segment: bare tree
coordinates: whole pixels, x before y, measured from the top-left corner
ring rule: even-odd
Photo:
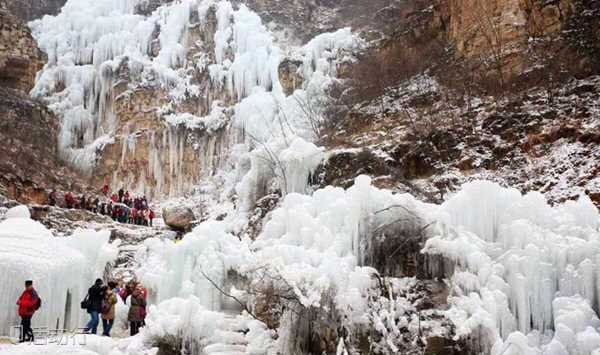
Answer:
[[[528,29],[528,51],[530,62],[539,80],[539,85],[545,87],[549,102],[552,104],[554,100],[554,95],[558,88],[559,84],[565,80],[569,74],[564,58],[561,58],[561,51],[563,47],[563,40],[561,32],[550,33],[546,33],[542,23],[534,23]]]
[[[479,54],[479,62],[488,69],[495,72],[499,80],[501,93],[505,92],[507,81],[505,70],[506,63],[505,56],[505,48],[506,44],[503,36],[501,18],[495,14],[494,10],[491,6],[491,2],[487,1],[475,1],[475,5],[474,17],[475,27],[472,34],[474,36],[481,36],[484,40],[484,48]]]

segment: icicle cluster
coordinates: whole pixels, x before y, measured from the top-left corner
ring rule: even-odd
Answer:
[[[246,206],[252,206],[256,191],[252,184],[258,180],[276,179],[283,190],[301,192],[319,154],[313,149],[289,150],[292,142],[298,147],[308,145],[298,142],[298,136],[309,143],[316,136],[311,127],[319,117],[306,118],[306,110],[298,103],[311,101],[313,112],[320,112],[325,100],[324,90],[335,78],[337,65],[361,44],[349,28],[318,36],[303,47],[281,49],[258,15],[242,4],[235,8],[229,1],[185,0],[163,4],[147,17],[134,13],[139,1],[93,0],[69,0],[58,16],[47,16],[31,23],[32,32],[42,50],[48,53],[49,61],[39,76],[32,94],[45,99],[61,119],[60,150],[64,157],[82,171],[91,172],[105,146],[119,141],[122,145],[121,166],[140,138],[134,126],[126,129],[122,137],[116,137],[116,129],[128,125],[116,118],[114,86],[118,80],[127,82],[129,93],[137,87],[153,86],[167,90],[171,102],[156,111],[170,126],[166,135],[148,133],[147,141],[150,145],[149,168],[141,177],[116,169],[111,183],[151,195],[180,195],[190,182],[181,180],[181,155],[189,142],[209,161],[201,167],[224,166],[229,157],[227,150],[241,152],[240,148],[224,147],[222,143],[241,142],[247,147],[243,157],[233,157],[232,165],[239,161],[237,176],[249,175],[238,187]],[[194,83],[196,70],[207,70],[212,84],[204,94],[212,107],[208,116],[200,117],[191,113],[177,112],[177,102],[190,97],[201,97],[200,86]],[[292,53],[304,63],[298,74],[304,78],[303,87],[287,97],[284,93],[279,78],[279,67],[284,53]],[[214,44],[213,53],[195,53],[199,67],[194,69],[187,62],[191,45],[201,48],[207,43],[190,43],[191,20],[204,32],[213,28],[208,24],[214,14],[217,23],[209,45]],[[247,170],[246,165],[271,155],[277,159],[284,149],[284,160],[294,156],[293,176],[285,177],[282,168],[258,164]],[[184,128],[191,129],[204,129],[207,135],[231,136],[226,138],[190,140]],[[225,107],[231,98],[235,107]],[[199,169],[207,175],[215,170]],[[205,151],[220,153],[208,157]],[[291,186],[286,186],[285,180],[291,181]],[[300,158],[302,151],[309,155]],[[228,126],[232,114],[233,124]],[[220,97],[227,100],[212,100]]]
[[[187,28],[193,1],[184,1],[161,7],[148,17],[133,14],[137,0],[82,0],[71,0],[66,3],[58,16],[47,16],[31,23],[32,33],[41,49],[48,54],[48,63],[38,77],[31,95],[47,99],[51,109],[61,118],[61,130],[59,144],[62,155],[82,171],[89,171],[95,165],[98,152],[102,150],[105,144],[113,143],[117,119],[114,108],[114,89],[116,72],[124,65],[129,67],[132,83],[143,85],[158,80],[156,84],[170,90],[171,97],[175,100],[183,98],[185,94],[198,92],[186,73],[180,69],[185,63],[187,43]],[[152,57],[151,48],[154,32],[160,28],[159,41],[161,47],[157,57]]]
[[[231,3],[227,1],[222,1],[217,4],[216,14],[218,22],[214,38],[215,42],[215,53],[216,63],[208,67],[212,80],[220,87],[225,81],[230,96],[240,100],[249,95],[254,87],[259,86],[268,91],[281,92],[281,86],[279,82],[278,71],[281,57],[279,48],[274,45],[272,36],[266,29],[259,16],[242,4],[238,10],[233,10]],[[227,54],[233,51],[233,58]]]
[[[453,299],[456,322],[465,334],[483,327],[489,336],[486,340],[493,354],[500,354],[512,347],[523,347],[520,340],[527,334],[529,346],[543,350],[548,354],[584,354],[594,344],[594,348],[600,347],[600,335],[597,331],[598,323],[597,313],[600,308],[600,289],[597,282],[600,276],[600,260],[597,253],[600,249],[599,214],[592,202],[585,196],[576,201],[570,201],[552,208],[540,193],[532,192],[523,196],[516,190],[502,188],[490,182],[475,182],[466,185],[464,189],[441,207],[448,213],[447,226],[454,226],[439,236],[429,240],[424,250],[427,254],[445,258],[455,264],[454,273],[444,275],[451,279],[457,296]],[[573,337],[587,340],[572,342]]]

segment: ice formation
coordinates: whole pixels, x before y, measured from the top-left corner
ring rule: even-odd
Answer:
[[[53,236],[51,232],[38,222],[31,220],[26,207],[18,206],[8,211],[6,220],[0,222],[0,280],[2,286],[0,294],[0,303],[3,310],[0,314],[0,334],[10,334],[10,327],[20,324],[15,303],[23,289],[24,281],[30,279],[34,281],[34,286],[43,300],[42,306],[33,319],[34,325],[54,327],[61,329],[74,329],[83,325],[84,315],[79,306],[79,302],[85,295],[87,289],[97,277],[102,277],[107,262],[111,262],[116,258],[118,242],[109,244],[110,233],[106,231],[78,230],[69,238],[60,238]]]
[[[247,170],[246,165],[269,155],[277,156],[299,137],[311,143],[315,136],[299,103],[311,101],[318,113],[327,87],[335,78],[337,66],[361,46],[360,40],[348,28],[318,36],[303,47],[282,47],[263,24],[259,16],[244,5],[233,6],[229,1],[189,0],[165,3],[146,16],[135,13],[139,0],[115,1],[69,0],[58,16],[47,16],[30,24],[34,36],[50,60],[38,76],[32,95],[44,98],[61,119],[60,150],[64,157],[81,170],[91,172],[105,147],[116,142],[122,145],[121,167],[134,150],[138,139],[149,146],[149,168],[137,177],[126,171],[115,170],[111,180],[112,187],[125,186],[129,189],[152,196],[176,196],[188,191],[200,174],[207,176],[218,173],[214,168],[242,164],[233,174],[240,176],[250,174],[246,182],[275,179],[281,184],[283,173],[268,173],[274,167],[261,164]],[[161,131],[143,131],[122,123],[115,110],[116,100],[124,100],[137,88],[150,87],[167,92],[170,102],[156,109],[156,120],[162,120],[170,126]],[[288,56],[299,58],[303,64],[297,73],[304,82],[291,96],[285,94],[279,79],[279,65]],[[198,153],[201,166],[194,172],[181,171],[181,158],[189,143]],[[176,104],[191,99],[197,102],[198,112],[182,112]],[[232,153],[243,151],[235,143],[244,144],[246,152],[229,162]],[[127,83],[127,90],[116,97],[115,85]],[[302,159],[297,151],[295,161],[312,162],[313,152]],[[304,188],[294,181],[293,187],[279,187],[288,191],[300,191]],[[240,186],[241,191],[250,197],[252,186]],[[309,163],[300,175],[305,176],[311,173]],[[190,34],[192,30],[202,33],[200,40]],[[215,33],[204,32],[212,30],[212,18],[216,20]],[[189,136],[190,131],[202,131],[200,135]],[[196,52],[189,53],[192,46]]]
[[[449,279],[452,289],[451,308],[447,313],[457,327],[458,335],[480,334],[482,351],[497,354],[588,354],[600,348],[598,311],[600,307],[599,211],[586,197],[551,208],[540,193],[525,194],[486,182],[470,183],[441,207],[422,203],[409,196],[375,188],[362,176],[350,190],[329,187],[310,193],[307,182],[323,157],[323,149],[313,143],[315,136],[302,105],[308,103],[317,115],[326,101],[325,91],[335,78],[339,64],[361,45],[349,28],[319,35],[301,48],[286,48],[271,35],[258,16],[244,5],[235,8],[229,1],[183,0],[163,5],[146,17],[133,13],[138,0],[69,0],[59,15],[35,21],[30,25],[41,48],[48,54],[49,62],[39,76],[32,94],[46,99],[61,118],[60,146],[63,155],[85,171],[92,168],[102,147],[115,141],[117,118],[114,111],[115,75],[124,64],[128,66],[131,86],[154,84],[166,90],[172,103],[201,94],[188,65],[191,18],[196,13],[201,25],[214,10],[216,25],[211,53],[202,53],[194,69],[207,72],[210,83],[204,114],[180,112],[170,106],[157,112],[167,125],[163,132],[131,132],[128,127],[121,139],[121,160],[134,151],[142,138],[149,142],[148,170],[139,173],[154,179],[154,189],[162,191],[168,179],[172,179],[170,195],[181,193],[185,186],[181,163],[188,138],[185,130],[201,130],[204,134],[194,142],[202,170],[223,174],[224,196],[237,195],[237,211],[229,210],[226,220],[204,222],[178,243],[169,240],[149,239],[138,256],[142,263],[138,276],[150,289],[151,309],[148,329],[118,352],[134,353],[142,347],[141,340],[182,333],[182,328],[192,328],[189,334],[209,338],[217,334],[205,321],[223,322],[223,314],[215,312],[227,306],[220,292],[212,285],[227,285],[227,272],[232,270],[251,279],[256,270],[266,266],[282,277],[305,307],[320,306],[324,296],[333,291],[335,308],[351,325],[372,322],[379,331],[396,337],[397,327],[386,327],[411,307],[399,299],[388,302],[374,316],[368,298],[376,271],[369,264],[374,231],[401,218],[411,232],[427,224],[428,240],[424,250],[433,275]],[[42,296],[56,301],[38,315],[45,321],[73,325],[82,319],[75,305],[90,280],[114,254],[106,242],[106,233],[80,231],[66,240],[55,240],[41,225],[29,220],[24,208],[9,211],[9,219],[0,225],[2,264],[9,271],[0,277],[5,287],[0,299],[7,308],[12,307],[24,278],[33,277]],[[255,241],[237,237],[255,203],[273,189],[285,196]],[[285,57],[300,58],[302,85],[289,96],[284,92],[278,70]],[[149,193],[142,179],[114,175],[113,186],[125,182],[133,191]],[[14,314],[3,314],[0,325],[15,323]],[[86,269],[85,275],[67,277],[69,269]],[[36,250],[40,257],[31,260],[25,250]],[[288,338],[282,333],[278,346],[283,347]],[[33,266],[24,268],[18,258],[28,261]],[[59,261],[50,257],[57,253],[66,256]],[[344,343],[340,341],[339,353],[347,352]],[[69,313],[65,313],[65,299],[70,301]],[[161,48],[152,51],[155,39]]]
[[[424,251],[433,258],[431,262],[433,273],[451,279],[456,295],[453,299],[453,315],[460,331],[466,334],[483,329],[483,347],[494,354],[501,354],[511,348],[512,353],[526,354],[528,346],[548,354],[583,354],[596,347],[598,320],[596,313],[600,307],[599,290],[596,285],[599,271],[597,252],[600,247],[600,218],[597,210],[588,197],[583,196],[577,201],[570,201],[551,208],[540,193],[534,191],[522,196],[517,190],[504,188],[489,182],[474,182],[468,184],[455,196],[443,204],[442,208],[448,216],[445,223],[448,227],[443,233],[427,241]],[[582,341],[572,341],[573,337]]]
[[[43,96],[52,95],[49,101],[52,109],[62,117],[60,147],[65,156],[82,168],[90,168],[94,162],[96,151],[90,148],[95,141],[114,130],[116,119],[112,110],[112,75],[115,63],[106,62],[129,52],[136,52],[138,58],[144,48],[132,48],[134,44],[142,43],[147,51],[154,26],[144,26],[142,17],[132,15],[134,2],[110,1],[103,2],[91,1],[69,1],[58,16],[45,18],[32,23],[32,31],[41,49],[47,53],[49,60],[44,71],[42,71],[32,92],[34,96]]]
[[[150,287],[153,300],[160,302],[176,297],[197,296],[202,305],[211,310],[219,310],[226,306],[222,293],[213,287],[212,283],[226,289],[228,272],[233,271],[251,280],[260,280],[257,270],[270,270],[280,276],[284,283],[294,290],[295,295],[304,308],[321,307],[324,295],[333,294],[335,311],[343,315],[349,327],[356,327],[374,321],[369,306],[369,297],[375,284],[373,277],[377,272],[366,264],[372,238],[372,232],[382,226],[404,217],[403,228],[416,231],[436,213],[427,210],[432,206],[419,202],[409,195],[400,195],[372,187],[369,177],[363,176],[358,178],[355,185],[347,190],[331,187],[316,191],[311,195],[292,193],[286,196],[281,206],[274,211],[263,231],[254,242],[248,239],[238,239],[233,234],[236,220],[232,217],[220,222],[204,222],[180,242],[153,239],[145,241],[147,248],[138,256],[144,265],[138,274],[145,284]],[[282,336],[277,348],[286,353],[288,346],[289,337]],[[403,208],[392,208],[388,210],[392,206],[402,206],[413,212],[408,212]]]
[[[168,300],[150,308],[146,323],[139,336],[123,342],[118,349],[113,350],[109,355],[138,355],[148,348],[147,344],[156,344],[162,341],[169,343],[170,340],[179,338],[183,339],[184,352],[196,354],[268,354],[273,346],[272,333],[262,322],[253,319],[247,315],[234,316],[208,310],[202,306],[200,300],[196,297],[192,296],[187,298],[172,298]]]
[[[186,297],[192,295],[198,296],[203,306],[211,310],[221,310],[221,296],[211,285],[204,275],[208,276],[218,284],[222,284],[226,276],[222,271],[237,267],[245,258],[244,251],[248,249],[241,245],[239,240],[225,230],[226,225],[222,222],[207,222],[198,227],[182,241],[178,243],[168,240],[150,239],[145,241],[146,249],[141,251],[145,254],[137,256],[141,260],[145,260],[137,275],[152,290],[151,297],[152,301],[158,303],[174,297]]]
[[[250,10],[243,4],[235,11],[229,1],[222,1],[217,4],[216,14],[218,22],[214,38],[215,42],[215,55],[216,63],[210,66],[211,79],[219,86],[225,85],[231,97],[235,97],[239,100],[249,95],[253,88],[257,86],[261,87],[268,91],[280,92],[282,90],[279,82],[278,71],[281,58],[279,47],[275,46],[272,35],[266,29],[258,15]],[[233,60],[227,56],[228,50],[234,51]]]
[[[44,97],[61,119],[60,149],[65,157],[82,170],[88,171],[96,164],[97,154],[115,133],[117,118],[114,109],[114,96],[113,88],[116,82],[115,75],[123,63],[129,67],[132,82],[143,85],[156,80],[160,86],[168,89],[173,100],[181,99],[186,93],[197,93],[197,88],[189,83],[190,79],[180,68],[185,60],[187,32],[192,1],[185,1],[162,7],[147,17],[133,13],[138,0],[112,0],[98,1],[86,0],[82,1],[68,1],[57,16],[47,16],[30,24],[33,34],[42,50],[48,54],[48,63],[40,74],[32,92],[33,96]],[[161,28],[159,39],[161,47],[157,56],[152,58],[151,47],[154,30]]]
[[[549,206],[541,194],[534,192],[522,195],[515,190],[501,187],[491,182],[475,182],[465,185],[461,191],[441,206],[422,203],[407,195],[400,195],[373,187],[367,177],[359,177],[350,189],[327,187],[308,195],[293,193],[287,195],[280,206],[272,212],[263,230],[255,241],[233,237],[236,220],[232,217],[221,221],[201,224],[179,244],[168,241],[149,240],[143,278],[152,288],[157,301],[178,297],[198,296],[203,306],[213,310],[221,309],[225,303],[222,297],[203,276],[207,275],[216,284],[225,288],[228,270],[232,270],[253,280],[259,279],[255,272],[266,267],[276,273],[290,286],[304,307],[322,307],[325,295],[333,295],[335,308],[350,329],[369,322],[384,334],[394,337],[393,328],[376,324],[389,324],[389,300],[384,307],[371,303],[375,270],[367,265],[375,230],[401,219],[403,229],[415,232],[425,225],[428,240],[423,251],[428,257],[432,275],[448,278],[452,288],[451,307],[446,313],[456,326],[457,336],[474,335],[482,353],[503,354],[588,354],[600,346],[597,277],[597,253],[600,241],[598,210],[586,197],[554,207]],[[282,333],[276,347],[285,352],[289,338]],[[398,299],[396,305],[399,316],[411,306]]]

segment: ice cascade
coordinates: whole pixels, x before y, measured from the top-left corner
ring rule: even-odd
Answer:
[[[589,343],[566,340],[572,338],[599,338],[597,313],[600,308],[600,290],[596,286],[600,271],[598,252],[600,248],[600,217],[598,211],[586,195],[575,201],[569,201],[552,208],[540,193],[532,192],[522,195],[516,190],[503,188],[490,182],[483,181],[466,184],[461,191],[441,206],[447,215],[444,232],[427,241],[424,252],[431,256],[432,273],[452,280],[455,292],[453,314],[460,331],[465,334],[481,328],[489,336],[481,341],[495,354],[500,354],[512,346],[518,347],[524,336],[530,337],[526,343],[540,349],[546,349],[548,354],[562,354],[551,349],[567,349],[569,353],[588,353]],[[444,263],[452,266],[440,268]]]

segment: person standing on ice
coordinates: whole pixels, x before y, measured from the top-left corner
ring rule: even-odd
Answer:
[[[128,316],[128,320],[130,323],[130,335],[133,336],[137,334],[144,321],[146,301],[142,292],[143,291],[136,287],[130,297],[130,306]]]
[[[110,337],[110,331],[114,323],[115,315],[115,309],[117,301],[117,296],[114,290],[116,288],[117,284],[111,281],[105,289],[105,293],[102,306],[102,312],[103,334],[101,335]]]
[[[99,315],[102,311],[102,303],[104,298],[105,292],[103,287],[103,282],[101,279],[97,279],[94,284],[89,288],[87,296],[87,311],[90,315],[90,320],[85,327],[85,331],[97,334],[97,330],[99,323]]]
[[[41,300],[33,286],[33,281],[27,280],[25,283],[25,289],[17,301],[18,309],[18,313],[21,318],[21,333],[20,342],[30,341],[34,341],[34,335],[31,326],[31,320],[36,310],[40,308],[41,304]]]
[[[106,197],[108,197],[109,189],[109,188],[108,184],[104,184],[104,185],[101,190],[102,194]]]

